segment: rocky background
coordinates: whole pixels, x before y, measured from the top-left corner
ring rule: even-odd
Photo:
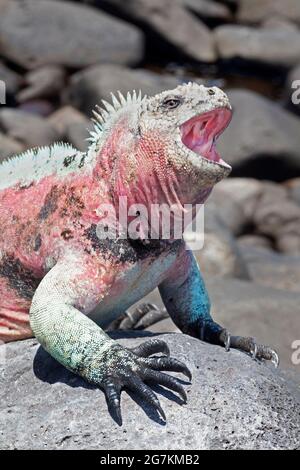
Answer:
[[[0,79],[6,83],[6,105],[0,105],[0,161],[33,146],[47,145],[58,140],[67,141],[85,151],[92,107],[103,99],[110,99],[110,91],[139,89],[150,95],[189,80],[222,87],[228,92],[235,112],[232,123],[220,141],[221,154],[233,167],[232,177],[218,184],[205,208],[205,248],[195,253],[201,265],[212,299],[214,317],[235,333],[256,336],[259,341],[278,348],[283,366],[300,383],[299,357],[291,347],[300,338],[300,105],[292,104],[293,82],[300,79],[300,1],[294,0],[0,0]],[[153,448],[221,448],[279,448],[299,446],[299,408],[290,396],[290,384],[259,366],[240,354],[226,355],[222,350],[184,339],[174,340],[171,335],[168,340],[176,353],[183,351],[182,341],[190,345],[188,361],[196,374],[189,409],[178,414],[178,405],[170,405],[171,423],[164,431],[157,425],[150,440]],[[93,392],[67,372],[54,370],[54,376],[41,376],[43,367],[32,369],[32,360],[39,361],[35,341],[9,345],[7,375],[10,388],[1,387],[0,416],[3,420],[0,435],[4,448],[52,447],[59,448],[107,448],[108,439],[117,448],[141,445],[149,434],[148,419],[129,411],[126,428],[118,432],[108,417],[100,434],[97,426],[91,433],[90,417],[95,408],[90,397]],[[152,333],[177,330],[169,318],[149,327]],[[70,401],[76,402],[76,410],[68,404],[71,384],[77,387]],[[182,427],[183,421],[190,424],[179,437],[173,430]],[[44,406],[46,392],[53,397],[53,406]],[[199,388],[205,401],[199,418]],[[160,303],[157,292],[153,292],[147,299]],[[134,434],[130,422],[135,423],[142,422]],[[131,410],[131,401],[126,397],[125,409]],[[299,385],[295,385],[293,397],[299,396]],[[55,429],[58,421],[62,423],[60,430]],[[57,383],[54,388],[43,382]]]

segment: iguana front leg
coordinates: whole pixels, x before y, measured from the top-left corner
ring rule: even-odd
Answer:
[[[177,326],[185,333],[198,338],[209,343],[226,346],[225,347],[228,352],[230,348],[235,348],[249,353],[255,358],[260,359],[271,360],[277,368],[279,361],[277,353],[269,347],[263,345],[257,344],[254,338],[238,336],[231,336],[227,330],[216,323],[212,318],[210,312],[210,302],[207,291],[196,261],[191,251],[183,248],[178,255],[178,258],[169,275],[159,287],[161,295],[168,312]]]
[[[41,282],[34,295],[30,312],[30,324],[35,336],[44,348],[58,361],[73,372],[81,376],[91,383],[101,386],[105,391],[108,402],[114,413],[119,423],[121,423],[120,398],[121,389],[125,387],[140,394],[145,400],[156,408],[165,420],[165,415],[155,394],[144,382],[158,383],[179,393],[183,400],[186,401],[186,394],[180,382],[175,378],[160,372],[165,370],[181,372],[191,378],[190,373],[186,366],[179,361],[166,356],[160,357],[148,357],[155,353],[163,353],[169,355],[168,346],[162,341],[155,339],[149,341],[132,350],[124,348],[113,340],[98,326],[82,312],[87,313],[93,309],[109,291],[114,275],[109,272],[108,266],[76,254],[58,261]]]

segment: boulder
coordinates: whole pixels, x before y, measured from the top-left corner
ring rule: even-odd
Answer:
[[[286,1],[278,0],[238,0],[239,7],[237,16],[238,22],[259,23],[267,19],[272,16],[276,16],[280,18],[284,18],[300,24],[300,4],[298,0],[284,0]]]
[[[242,209],[244,214],[244,224],[246,221],[251,221],[253,217],[254,211],[259,200],[263,190],[263,186],[262,182],[253,178],[228,178],[219,182],[214,191],[212,197],[217,190],[223,197],[223,200],[228,201],[226,200],[232,201]],[[233,232],[238,235],[238,232]],[[241,228],[245,227],[243,224]]]
[[[165,43],[170,45],[180,53],[198,61],[213,62],[217,59],[215,48],[214,39],[212,34],[208,27],[198,18],[185,8],[187,0],[126,0],[105,0],[105,4],[109,5],[110,9],[115,8],[118,13],[121,13],[133,21],[138,23],[142,23],[147,30],[149,29]],[[195,5],[195,1],[191,2]],[[211,10],[214,7],[210,6]]]
[[[254,214],[253,221],[255,225],[257,233],[267,236],[273,239],[278,250],[288,254],[300,254],[300,206],[288,198],[288,193],[285,187],[270,182],[266,182],[262,185],[264,189]]]
[[[249,279],[249,274],[245,263],[242,257],[238,246],[235,239],[230,230],[225,224],[219,213],[220,210],[213,201],[205,205],[204,224],[204,245],[202,249],[193,251],[204,275],[208,276],[227,277],[234,277],[242,279]]]
[[[24,111],[10,108],[0,109],[0,129],[6,132],[8,136],[19,141],[28,147],[48,145],[58,139],[58,135],[54,128],[50,125],[46,119]]]
[[[215,1],[207,0],[177,0],[177,2],[181,4],[186,8],[201,18],[210,19],[216,19],[224,21],[231,19],[231,13],[229,8],[225,5],[220,4]]]
[[[298,26],[294,23],[282,17],[274,16],[270,16],[272,17],[268,17],[262,24],[263,29],[264,28],[271,29],[277,28],[278,29],[289,31],[299,31]]]
[[[251,244],[239,239],[239,245],[242,256],[246,264],[251,277],[256,283],[261,285],[292,292],[299,293],[300,277],[300,255],[296,255],[292,256],[279,253],[272,251],[270,247],[257,244],[251,246]]]
[[[213,191],[205,205],[205,209],[208,210],[212,207],[217,212],[218,216],[223,223],[230,231],[233,235],[237,236],[244,232],[244,231],[250,222],[250,218],[245,209],[243,203],[241,203],[241,199],[243,192],[242,190],[240,195],[237,190],[237,186],[233,177],[222,181],[214,187]],[[237,178],[237,180],[241,180],[242,179]]]
[[[206,344],[196,339],[180,334],[171,334],[158,336],[169,344],[172,355],[184,361],[190,367],[193,374],[192,385],[186,385],[188,400],[186,405],[180,406],[180,400],[172,393],[161,387],[155,387],[167,417],[166,425],[159,417],[156,412],[134,395],[123,392],[122,399],[123,427],[119,427],[113,420],[107,410],[107,405],[102,391],[89,385],[63,368],[39,347],[34,339],[9,344],[5,346],[5,361],[2,367],[0,395],[0,449],[87,449],[91,450],[154,449],[186,450],[203,449],[299,449],[300,415],[300,401],[299,390],[293,380],[266,366],[255,362],[249,356],[237,351],[226,352],[222,348]],[[144,333],[123,333],[123,337],[116,337],[126,347],[135,346],[149,337]]]
[[[41,98],[57,96],[61,90],[64,86],[66,78],[66,73],[63,67],[55,65],[46,65],[48,66],[41,67],[35,70],[29,72],[25,75],[24,79],[26,86],[18,93],[17,98],[18,102],[22,103],[26,101]]]
[[[94,109],[96,104],[101,104],[101,99],[111,100],[111,92],[115,93],[119,90],[126,96],[127,92],[135,89],[136,91],[141,90],[145,94],[152,95],[157,93],[166,89],[173,89],[180,83],[179,79],[169,74],[161,75],[147,70],[139,69],[131,70],[122,66],[112,65],[101,65],[92,67],[77,73],[71,77],[70,84],[64,94],[64,101],[70,104],[88,114]]]
[[[4,160],[16,154],[20,153],[24,150],[24,146],[22,144],[0,132],[0,163]]]
[[[218,52],[222,59],[232,59],[239,58],[248,61],[256,61],[268,65],[286,67],[290,68],[299,63],[300,51],[300,30],[289,30],[285,28],[263,28],[261,29],[237,25],[223,25],[215,29],[215,36]]]
[[[213,316],[216,321],[229,329],[232,334],[255,337],[260,343],[270,345],[278,350],[282,368],[294,368],[299,375],[299,364],[293,364],[292,359],[293,350],[292,346],[293,342],[300,339],[300,329],[299,312],[300,294],[296,292],[289,292],[257,283],[234,279],[216,278],[206,278],[206,285],[211,299]]]
[[[294,178],[290,180],[288,180],[285,184],[288,190],[288,194],[291,199],[297,204],[300,206],[300,177],[296,178]]]
[[[139,62],[143,56],[143,35],[137,28],[107,14],[86,5],[75,4],[71,2],[63,2],[47,0],[23,0],[22,2],[11,0],[2,9],[0,19],[0,53],[8,59],[25,68],[30,69],[45,65],[52,64],[81,68],[98,63],[106,62],[124,64],[131,64]]]
[[[76,109],[71,106],[63,106],[49,116],[48,121],[56,130],[62,137],[66,134],[68,126],[75,123],[85,123],[89,122],[84,114],[83,114]]]
[[[238,237],[238,243],[243,256],[244,254],[243,250],[249,248],[247,247],[253,248],[257,249],[255,250],[272,251],[273,246],[272,242],[270,239],[261,235],[253,234],[248,234]]]
[[[78,123],[72,123],[67,127],[65,136],[65,140],[70,143],[79,150],[84,152],[87,151],[90,144],[87,140],[89,137],[89,133],[94,127],[91,121],[87,120],[81,123],[77,122]]]
[[[32,114],[42,117],[47,117],[51,115],[54,111],[55,107],[53,102],[49,100],[45,99],[32,99],[19,104],[20,105],[16,108],[19,110]]]
[[[65,106],[55,112],[49,117],[48,121],[56,130],[59,134],[61,139],[72,144],[76,148],[82,151],[86,151],[88,147],[88,143],[86,139],[89,137],[89,131],[93,126],[91,121],[83,114],[76,109],[71,106]]]
[[[300,122],[299,118],[283,109],[277,104],[252,91],[244,90],[228,90],[229,97],[234,110],[234,115],[231,123],[219,140],[218,147],[223,158],[232,165],[237,174],[245,176],[252,176],[262,178],[279,180],[289,177],[300,169],[300,135],[299,130]]]

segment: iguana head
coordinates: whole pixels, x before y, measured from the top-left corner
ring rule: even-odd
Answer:
[[[231,167],[222,160],[216,149],[216,140],[229,124],[232,113],[229,101],[225,93],[216,87],[209,88],[193,83],[189,83],[151,97],[140,98],[135,95],[128,95],[127,100],[120,95],[119,101],[113,96],[113,107],[105,102],[106,110],[104,116],[96,115],[98,123],[101,127],[93,137],[95,150],[99,152],[102,168],[106,167],[117,195],[127,195],[136,203],[199,203],[204,201],[214,185],[230,173]]]

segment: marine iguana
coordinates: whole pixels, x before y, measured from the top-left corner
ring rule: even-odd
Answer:
[[[66,144],[58,144],[29,151],[0,164],[0,179],[0,340],[7,342],[35,336],[42,346],[64,366],[105,390],[108,403],[121,423],[120,393],[123,387],[138,393],[165,417],[158,399],[147,383],[158,383],[175,391],[186,401],[186,394],[181,382],[163,371],[181,372],[191,379],[189,369],[175,358],[169,357],[169,348],[163,341],[152,339],[133,349],[126,349],[110,338],[103,329],[138,300],[158,286],[167,311],[175,323],[183,332],[208,342],[249,352],[258,358],[279,362],[276,352],[265,346],[259,345],[251,338],[233,336],[212,320],[208,294],[193,254],[187,248],[183,239],[147,239],[118,236],[101,238],[97,230],[105,220],[105,230],[110,230],[100,205],[109,204],[117,209],[121,197],[126,197],[129,205],[140,204],[147,208],[154,204],[180,205],[204,203],[215,184],[230,173],[231,167],[222,160],[216,149],[215,141],[231,121],[232,110],[226,94],[216,87],[208,88],[191,82],[152,97],[142,97],[134,92],[125,98],[121,94],[96,112],[89,150],[85,154]],[[158,352],[164,355],[150,357]]]

